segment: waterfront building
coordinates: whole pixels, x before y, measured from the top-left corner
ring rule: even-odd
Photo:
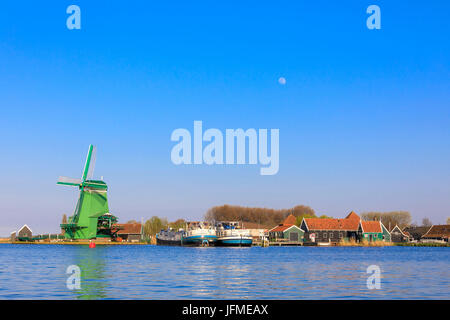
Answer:
[[[422,236],[421,241],[424,242],[447,242],[448,244],[450,237],[450,225],[434,225]]]
[[[12,242],[16,241],[16,231],[12,231],[14,232],[11,232],[10,237],[10,241]]]
[[[299,242],[303,242],[304,234],[305,233],[302,229],[295,225],[296,221],[296,217],[290,214],[282,223],[268,231],[270,241],[280,241]]]
[[[248,222],[242,222],[242,228],[248,230],[251,237],[252,237],[254,241],[258,241],[264,238],[265,234],[268,232],[269,228],[268,226],[259,224],[260,223]]]
[[[411,240],[418,241],[422,238],[422,236],[430,230],[431,226],[419,226],[421,227],[415,226],[416,227],[408,226],[410,227],[406,227],[402,230],[405,234],[410,235]]]
[[[122,224],[116,224],[116,226],[120,228],[119,229],[116,235],[122,239],[122,241],[129,242],[138,242],[141,240],[142,236],[142,224],[140,223],[124,223]]]
[[[303,218],[300,228],[305,231],[304,239],[305,242],[320,243],[337,243],[343,240],[350,240],[359,241],[362,236],[362,231],[360,225],[361,219],[353,210],[345,219],[323,218]]]
[[[32,230],[25,224],[26,225],[22,226],[17,233],[17,240],[22,241],[31,241],[32,239]]]
[[[391,236],[389,232],[385,226],[380,222],[382,221],[365,221],[361,220],[360,225],[360,230],[362,237],[362,239],[364,239],[369,242],[376,241],[391,241]]]
[[[391,230],[390,235],[391,233],[391,241],[394,242],[406,242],[410,241],[410,235],[402,231],[398,225],[397,225]]]

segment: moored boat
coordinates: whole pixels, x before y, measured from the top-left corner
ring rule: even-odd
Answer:
[[[240,247],[247,246],[251,246],[253,241],[249,231],[241,228],[239,222],[217,222],[216,225],[216,231],[217,239],[216,246],[235,246]]]
[[[183,238],[185,233],[183,229],[176,231],[170,228],[166,229],[168,230],[161,230],[156,236],[156,241],[158,245],[162,245],[181,246],[182,244]]]
[[[183,238],[182,243],[183,246],[214,246],[217,240],[216,231],[209,223],[205,222],[189,222],[187,225],[186,232]]]

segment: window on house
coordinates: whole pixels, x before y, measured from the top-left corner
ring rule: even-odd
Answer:
[[[330,233],[329,236],[330,239],[333,238],[333,233]]]
[[[323,238],[327,238],[327,233],[324,233],[323,236]]]

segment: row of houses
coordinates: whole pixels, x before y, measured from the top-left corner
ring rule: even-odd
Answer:
[[[296,217],[290,214],[282,223],[268,231],[268,237],[270,241],[288,242],[317,243],[337,243],[343,241],[352,241],[359,242],[364,241],[371,242],[375,241],[398,242],[421,241],[433,241],[448,242],[450,237],[450,225],[437,225],[430,227],[411,227],[401,230],[397,225],[390,231],[385,227],[381,221],[364,221],[356,213],[352,211],[344,219],[324,218],[303,218],[299,228],[296,224]]]

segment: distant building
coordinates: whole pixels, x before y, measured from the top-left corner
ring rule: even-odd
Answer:
[[[390,233],[391,235],[391,241],[394,242],[406,242],[410,241],[411,234],[403,232],[397,224],[391,231]]]
[[[422,236],[421,240],[425,242],[449,242],[450,236],[450,225],[434,225]]]
[[[282,223],[268,231],[269,236],[269,240],[274,241],[284,241],[299,242],[303,241],[304,235],[304,231],[300,228],[295,225],[296,221],[296,217],[290,214]]]
[[[16,231],[12,231],[14,232],[11,232],[10,236],[10,240],[11,242],[15,242],[16,240]]]
[[[425,233],[426,233],[430,230],[431,226],[427,226],[413,227],[409,226],[411,227],[405,227],[402,231],[406,234],[408,235],[409,234],[412,239],[412,240],[419,241]]]
[[[267,226],[252,222],[243,222],[241,223],[242,229],[245,229],[249,231],[251,237],[255,240],[259,240],[263,238],[268,229],[268,227]]]
[[[138,242],[141,240],[142,234],[142,224],[140,223],[127,223],[123,224],[118,224],[116,225],[122,228],[117,232],[117,236],[121,238],[123,241],[130,242]]]
[[[25,224],[17,233],[17,237],[16,235],[17,240],[22,241],[31,241],[32,239],[32,230]]]

